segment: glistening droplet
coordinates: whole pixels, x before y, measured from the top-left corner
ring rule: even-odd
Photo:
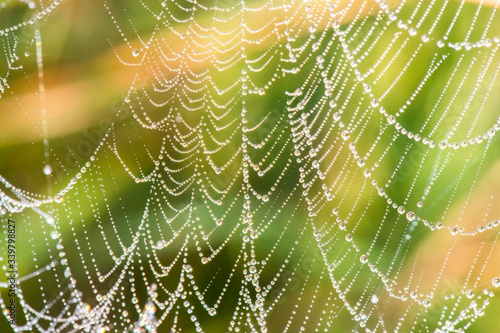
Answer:
[[[51,166],[47,164],[48,165],[45,165],[43,169],[43,173],[46,175],[51,175],[53,171]]]

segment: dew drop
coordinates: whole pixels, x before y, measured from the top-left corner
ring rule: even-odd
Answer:
[[[89,304],[85,303],[81,303],[78,307],[78,312],[82,313],[83,314],[90,312],[90,310],[91,308]]]
[[[46,175],[51,175],[53,171],[51,166],[47,164],[48,165],[45,165],[43,169],[43,173]]]
[[[139,56],[139,50],[135,49],[132,51],[132,55],[135,57]]]
[[[348,131],[344,130],[343,132],[342,130],[341,136],[343,140],[348,140],[350,136],[350,133]]]

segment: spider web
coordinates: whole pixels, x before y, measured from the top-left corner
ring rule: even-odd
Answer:
[[[346,331],[369,332],[465,332],[480,316],[493,316],[498,299],[494,292],[500,286],[499,255],[499,120],[498,105],[500,23],[495,3],[421,0],[408,2],[362,1],[108,1],[84,4],[57,0],[52,2],[0,1],[0,38],[2,46],[0,72],[0,107],[3,126],[1,176],[2,251],[7,245],[7,219],[16,220],[18,259],[16,324],[1,326],[17,332],[319,332]],[[3,315],[9,321],[7,282],[1,283]],[[75,49],[55,60],[63,36]],[[60,31],[65,27],[78,26],[77,38],[65,38]],[[79,78],[68,67],[94,80],[71,88]],[[95,58],[103,62],[91,72],[81,64]],[[19,165],[25,153],[31,152],[31,165]],[[2,275],[8,271],[6,252],[2,252]],[[79,96],[70,93],[83,86]]]

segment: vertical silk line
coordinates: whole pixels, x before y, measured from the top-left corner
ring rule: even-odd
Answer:
[[[48,124],[47,117],[48,119],[46,104],[46,97],[45,93],[44,76],[43,62],[41,34],[39,29],[35,29],[36,55],[36,59],[38,71],[39,86],[40,108],[42,123],[42,133],[43,139],[44,157],[45,165],[43,171],[47,178],[47,183],[48,195],[51,196],[52,194],[52,181],[51,176],[52,172],[52,168],[50,164],[50,151],[48,135]]]

